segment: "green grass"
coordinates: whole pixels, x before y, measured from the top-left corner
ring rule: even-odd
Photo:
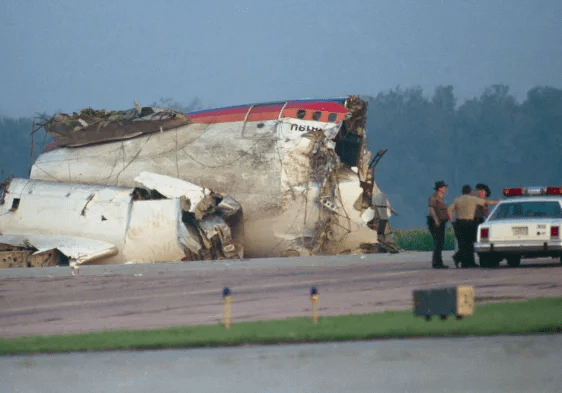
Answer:
[[[401,249],[409,251],[433,251],[433,240],[431,235],[427,229],[405,229],[403,230],[394,230],[394,241]],[[452,228],[447,228],[445,234],[444,250],[453,250],[455,240]]]
[[[297,318],[275,321],[234,323],[231,329],[227,330],[221,325],[204,325],[152,330],[127,330],[53,336],[38,336],[0,340],[0,355],[23,353],[45,353],[131,349],[150,349],[224,346],[246,344],[298,343],[303,342],[335,341],[430,336],[458,336],[562,332],[562,298],[543,298],[526,301],[476,305],[474,315],[461,320],[451,317],[444,321],[435,317],[429,322],[420,317],[414,317],[413,311],[402,311],[371,314],[321,317],[317,325],[312,324],[311,318]]]

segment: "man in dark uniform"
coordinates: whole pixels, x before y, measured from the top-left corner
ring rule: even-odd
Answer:
[[[427,218],[428,228],[433,238],[434,246],[432,261],[432,267],[438,269],[445,269],[449,267],[444,264],[442,258],[442,252],[444,244],[446,223],[449,219],[446,202],[443,199],[447,191],[447,184],[443,181],[437,181],[435,184],[435,193],[429,198],[428,205],[428,212],[429,214]]]

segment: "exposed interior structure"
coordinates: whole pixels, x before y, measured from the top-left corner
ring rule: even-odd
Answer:
[[[56,143],[40,156],[32,167],[30,178],[114,186],[135,187],[135,178],[142,172],[146,171],[188,181],[231,196],[241,205],[244,212],[244,256],[249,257],[324,254],[393,250],[392,244],[384,240],[389,231],[388,218],[391,208],[374,181],[374,166],[384,151],[373,158],[367,148],[366,129],[367,104],[357,96],[320,100],[304,100],[248,105],[181,114],[176,112],[137,106],[134,110],[118,112],[86,110],[72,116],[57,114],[44,127],[55,136]],[[378,195],[379,205],[374,202]]]

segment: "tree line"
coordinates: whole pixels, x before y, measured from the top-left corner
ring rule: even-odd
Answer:
[[[431,98],[424,97],[420,88],[396,89],[370,97],[367,127],[371,150],[376,151],[381,147],[389,149],[377,166],[375,178],[381,189],[387,193],[391,203],[400,215],[391,219],[395,228],[418,228],[424,226],[427,213],[427,200],[433,191],[434,182],[444,180],[449,186],[447,202],[460,195],[462,184],[486,183],[492,190],[491,198],[500,198],[502,187],[519,186],[562,185],[562,169],[560,165],[560,157],[562,150],[562,90],[551,87],[538,86],[528,90],[525,101],[519,104],[509,92],[509,87],[504,85],[494,85],[485,89],[481,96],[457,105],[452,86],[438,86]]]
[[[427,200],[432,192],[435,181],[443,180],[449,185],[448,202],[458,195],[463,184],[486,183],[492,189],[492,198],[499,198],[502,187],[515,186],[562,185],[562,170],[559,159],[562,148],[562,89],[539,85],[529,90],[525,100],[520,104],[509,92],[509,86],[494,85],[485,89],[481,96],[458,105],[452,86],[438,86],[431,97],[425,97],[420,87],[398,88],[372,96],[364,97],[369,103],[367,130],[371,151],[376,152],[382,147],[389,150],[377,165],[375,179],[399,215],[390,219],[394,228],[419,228],[424,226],[427,212]],[[29,175],[30,163],[52,139],[40,131],[34,135],[34,153],[31,157],[31,134],[33,118],[0,117],[0,182],[10,176],[25,177]],[[168,98],[155,105],[174,106],[185,111],[201,109],[201,102],[196,99],[186,105],[178,104]]]

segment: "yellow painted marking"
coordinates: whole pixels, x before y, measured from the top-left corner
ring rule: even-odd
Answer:
[[[230,305],[232,300],[231,296],[225,296],[224,299],[224,325],[226,329],[230,329],[232,325],[231,314]]]

